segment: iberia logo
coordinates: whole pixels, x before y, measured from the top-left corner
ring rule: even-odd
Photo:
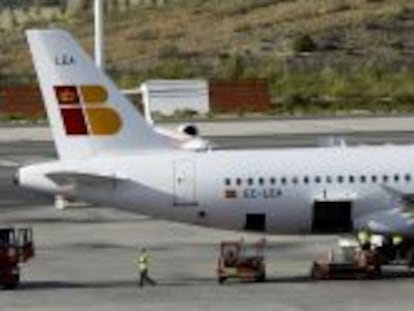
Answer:
[[[108,97],[107,90],[103,87],[99,85],[91,85],[75,86],[72,85],[68,86],[55,86],[54,89],[59,105],[60,111],[67,135],[113,135],[120,131],[122,124],[121,118],[114,109],[108,107],[107,101]]]

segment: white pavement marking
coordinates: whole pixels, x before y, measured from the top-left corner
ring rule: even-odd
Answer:
[[[20,163],[13,161],[0,159],[0,167],[8,167],[15,168],[21,165],[20,164]]]
[[[16,127],[0,127],[0,142],[23,141],[51,141],[51,133],[49,127]]]

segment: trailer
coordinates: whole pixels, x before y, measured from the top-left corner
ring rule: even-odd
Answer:
[[[333,248],[325,258],[314,261],[311,270],[311,278],[317,280],[342,279],[355,279],[380,278],[382,274],[381,269],[381,260],[380,255],[375,249],[369,249],[365,250],[361,249],[358,243],[354,241],[345,240],[341,240],[337,247]]]
[[[21,228],[17,229],[13,228],[0,228],[0,286],[6,289],[14,289],[20,284],[20,265],[27,262],[34,257],[35,253],[34,251],[33,232],[31,228]]]
[[[228,279],[233,278],[241,280],[262,282],[266,280],[266,275],[264,251],[266,243],[267,242],[263,239],[254,244],[246,244],[243,240],[233,241],[222,241],[220,247],[220,252],[217,264],[217,281],[221,284]]]

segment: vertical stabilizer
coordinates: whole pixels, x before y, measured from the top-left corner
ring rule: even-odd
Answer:
[[[44,102],[58,154],[61,159],[80,159],[107,153],[122,153],[143,150],[157,150],[170,148],[169,142],[163,137],[155,132],[144,120],[135,108],[106,76],[103,72],[99,70],[89,56],[82,50],[67,32],[56,30],[28,30],[27,36],[35,67],[38,77]]]

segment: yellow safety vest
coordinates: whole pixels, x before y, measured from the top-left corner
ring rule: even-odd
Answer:
[[[148,254],[144,253],[139,258],[139,270],[141,271],[148,270],[149,260],[149,258]]]
[[[361,244],[365,244],[369,242],[370,240],[369,234],[365,231],[360,231],[358,234],[358,240]]]
[[[396,245],[394,246],[400,245],[403,241],[403,237],[400,235],[394,235],[392,238],[393,245]]]

